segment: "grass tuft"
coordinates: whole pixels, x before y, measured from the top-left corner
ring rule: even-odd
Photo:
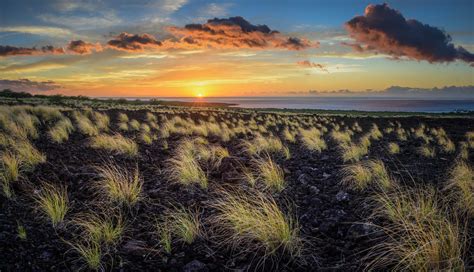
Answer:
[[[263,249],[266,256],[271,255],[280,250],[293,256],[299,255],[302,247],[302,240],[299,236],[299,227],[297,222],[294,218],[283,213],[273,198],[258,192],[250,194],[221,192],[222,197],[215,202],[213,206],[218,212],[212,223],[222,230],[224,235],[223,243],[228,244],[234,248],[240,246],[246,250],[251,251]]]
[[[96,136],[91,138],[90,143],[91,147],[98,149],[103,149],[114,152],[120,154],[126,155],[130,157],[135,157],[138,153],[138,145],[131,139],[125,137],[120,134],[116,134],[112,136],[103,134]]]
[[[141,199],[143,182],[139,174],[138,168],[132,173],[125,169],[121,168],[114,164],[110,163],[96,168],[101,178],[98,184],[100,191],[104,193],[111,201],[120,203],[127,206],[133,206]]]
[[[48,217],[54,227],[58,226],[58,224],[62,223],[66,214],[69,209],[69,204],[66,187],[62,186],[56,186],[46,183],[44,183],[38,194],[34,197],[40,211],[47,217]]]

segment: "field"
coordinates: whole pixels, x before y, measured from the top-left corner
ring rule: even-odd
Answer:
[[[336,115],[313,113],[270,112],[216,107],[185,107],[170,105],[121,105],[109,103],[69,103],[17,105],[19,100],[11,99],[0,106],[1,186],[0,207],[0,271],[66,271],[87,270],[125,271],[313,271],[317,269],[344,271],[379,270],[405,270],[414,271],[447,270],[474,270],[474,188],[473,171],[474,129],[472,116],[381,116]]]

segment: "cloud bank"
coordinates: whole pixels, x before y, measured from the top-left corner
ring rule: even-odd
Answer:
[[[39,48],[33,47],[29,48],[23,47],[8,46],[8,45],[4,46],[0,45],[0,56],[7,56],[28,55],[36,55],[57,54],[64,54],[65,52],[63,48],[57,48],[50,45],[41,47]]]
[[[31,92],[44,91],[48,91],[60,88],[61,86],[53,81],[34,81],[27,79],[10,80],[4,79],[0,79],[0,90],[7,89],[20,92]]]
[[[365,12],[363,16],[356,16],[344,24],[350,35],[357,43],[345,43],[358,51],[370,51],[387,54],[395,58],[405,57],[415,60],[424,60],[431,63],[442,62],[452,62],[456,60],[460,60],[472,64],[474,63],[474,55],[469,52],[461,46],[455,47],[452,42],[451,36],[440,29],[420,22],[414,19],[407,19],[398,11],[389,7],[386,3],[381,5],[370,5],[366,7]]]

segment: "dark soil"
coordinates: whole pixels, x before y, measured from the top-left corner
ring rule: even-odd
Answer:
[[[132,209],[127,211],[127,233],[113,252],[109,252],[104,259],[105,270],[122,271],[243,271],[247,270],[286,271],[306,271],[323,270],[354,271],[363,270],[367,250],[374,246],[383,234],[375,228],[365,223],[371,223],[369,218],[373,208],[370,202],[373,191],[358,192],[341,185],[339,171],[343,164],[337,149],[337,144],[327,137],[328,149],[319,154],[308,152],[298,143],[289,145],[292,159],[277,158],[278,163],[284,168],[288,186],[282,193],[273,195],[280,204],[289,203],[301,226],[301,235],[306,239],[304,256],[297,260],[289,260],[283,257],[261,261],[262,252],[240,254],[218,245],[212,236],[212,227],[206,220],[214,213],[208,204],[213,201],[218,188],[225,186],[247,186],[237,179],[242,164],[249,165],[249,158],[239,147],[240,139],[233,139],[228,143],[222,143],[217,139],[208,139],[212,142],[228,148],[232,157],[225,160],[218,170],[211,173],[209,187],[206,191],[194,186],[186,187],[171,182],[166,172],[166,162],[182,137],[172,136],[168,139],[169,149],[163,150],[162,140],[158,139],[151,145],[140,144],[140,155],[133,159],[90,148],[86,137],[75,131],[65,144],[54,144],[46,137],[44,126],[42,135],[32,143],[47,156],[47,162],[39,166],[15,187],[15,199],[9,200],[0,195],[0,271],[74,271],[88,268],[64,240],[70,240],[74,234],[67,225],[54,229],[48,221],[40,217],[31,198],[34,188],[40,186],[43,181],[67,185],[72,208],[66,216],[69,220],[74,214],[92,209],[101,209],[95,204],[98,197],[92,185],[97,179],[96,166],[112,160],[124,167],[132,169],[137,165],[144,179],[144,199]],[[432,159],[423,158],[414,151],[421,144],[411,138],[405,142],[398,142],[393,133],[378,141],[373,140],[368,157],[382,159],[396,178],[408,184],[427,183],[439,186],[447,179],[447,174],[457,154],[445,154],[437,150],[437,156]],[[154,220],[165,212],[166,207],[176,204],[199,210],[205,226],[211,233],[190,245],[174,242],[172,254],[161,253],[154,229]],[[415,128],[422,122],[428,127],[443,127],[454,142],[464,141],[465,132],[474,130],[472,119],[454,118],[425,118],[415,117],[393,118],[376,118],[330,117],[351,127],[356,120],[366,132],[375,122],[382,131],[390,122],[399,121],[404,129]],[[399,143],[401,151],[399,155],[389,155],[386,146],[391,141]],[[145,111],[129,111],[128,117],[145,122]],[[17,235],[18,222],[26,227],[27,239],[22,241]],[[117,130],[117,111],[109,110],[112,128]],[[233,112],[220,115],[223,119],[233,117]],[[195,119],[205,118],[198,113],[194,113],[190,116]],[[134,132],[121,133],[132,138],[138,136]],[[472,257],[467,266],[474,269],[474,261]],[[472,246],[467,254],[473,255],[474,250]],[[472,232],[473,224],[471,219],[470,226]],[[244,113],[241,118],[249,118]]]

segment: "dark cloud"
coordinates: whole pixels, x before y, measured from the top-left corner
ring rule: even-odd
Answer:
[[[208,20],[206,24],[189,24],[184,27],[169,27],[168,29],[173,35],[179,39],[179,47],[200,48],[257,48],[261,49],[266,48],[276,48],[294,50],[300,50],[312,46],[310,42],[304,39],[293,37],[288,37],[275,30],[271,30],[267,25],[254,25],[241,17],[232,17],[224,19],[217,18]]]
[[[98,52],[102,50],[102,46],[98,43],[96,44],[85,42],[81,40],[74,40],[76,41],[71,41],[67,46],[67,50],[77,54],[90,54],[94,51]]]
[[[29,92],[44,91],[48,91],[60,88],[61,86],[56,83],[52,81],[34,81],[27,79],[10,80],[6,79],[0,79],[0,90],[5,89],[9,89],[15,91]]]
[[[6,56],[27,55],[34,55],[55,54],[64,54],[65,52],[63,48],[57,48],[50,45],[41,47],[39,48],[34,47],[30,48],[20,47],[9,46],[9,45],[4,46],[0,45],[0,56]]]
[[[135,51],[142,51],[146,48],[155,48],[159,47],[163,44],[151,35],[147,34],[131,34],[124,32],[118,36],[114,39],[111,40],[107,43],[110,48],[118,50],[134,52]]]
[[[441,29],[425,24],[413,19],[407,19],[398,11],[389,7],[386,3],[381,5],[370,5],[366,7],[364,16],[356,16],[346,23],[345,26],[352,38],[356,40],[358,44],[346,44],[360,51],[373,51],[387,54],[395,58],[404,57],[416,60],[425,60],[432,63],[437,62],[451,62],[457,60],[461,60],[470,63],[474,62],[474,54],[472,54],[462,47],[455,47],[452,43],[451,37]]]
[[[326,65],[318,63],[311,62],[307,60],[302,60],[304,61],[299,61],[296,63],[300,66],[308,68],[316,68],[321,70],[325,72],[329,72],[326,67]]]

